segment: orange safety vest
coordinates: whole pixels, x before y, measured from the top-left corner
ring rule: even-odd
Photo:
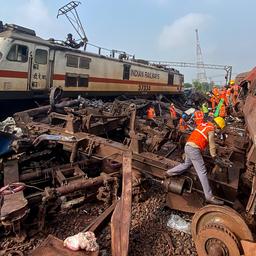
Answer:
[[[184,119],[182,118],[180,118],[179,123],[179,129],[180,131],[184,131],[188,129],[189,128]]]
[[[226,116],[226,109],[225,104],[222,104],[222,105],[219,112],[219,116],[223,118],[227,117]]]
[[[214,96],[218,97],[219,95],[219,90],[216,86],[215,88],[213,88],[212,92],[214,95]]]
[[[177,118],[177,114],[175,108],[172,106],[171,105],[169,110],[170,112],[171,118],[176,119]]]
[[[188,142],[192,142],[196,144],[200,149],[202,151],[207,148],[208,142],[208,133],[212,131],[214,131],[214,126],[212,123],[208,122],[202,122],[201,124],[196,127],[196,128],[191,134],[188,139]]]
[[[222,90],[220,93],[220,99],[223,99],[226,105],[228,105],[227,94],[226,95],[226,90]]]
[[[228,88],[226,91],[226,95],[228,104],[230,104],[231,98],[230,99],[231,93],[231,88]]]
[[[234,95],[238,95],[240,87],[240,86],[236,84],[232,86],[233,92]]]
[[[155,112],[154,108],[150,107],[147,111],[147,118],[149,119],[153,119],[155,116]]]
[[[194,114],[194,121],[196,125],[198,125],[202,123],[203,122],[204,114],[202,111],[195,111]]]
[[[212,96],[210,99],[212,107],[212,109],[215,109],[216,104],[216,100],[215,96]]]

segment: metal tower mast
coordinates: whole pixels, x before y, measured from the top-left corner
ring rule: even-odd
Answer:
[[[200,83],[204,83],[207,82],[207,78],[206,73],[204,66],[203,57],[200,45],[198,30],[198,29],[195,30],[196,34],[196,52],[197,62],[196,60],[197,66],[197,79]]]

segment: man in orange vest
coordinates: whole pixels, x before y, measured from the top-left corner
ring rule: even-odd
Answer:
[[[217,101],[216,96],[212,95],[212,97],[210,99],[212,107],[213,112],[217,104]]]
[[[210,153],[213,159],[217,158],[216,149],[214,138],[214,134],[215,126],[219,126],[222,130],[225,126],[225,122],[223,118],[219,117],[214,119],[215,124],[210,122],[204,121],[196,127],[189,137],[185,146],[185,153],[186,155],[185,162],[178,165],[172,168],[167,171],[167,175],[170,176],[180,175],[193,165],[195,169],[200,181],[203,188],[204,194],[207,202],[213,204],[219,205],[223,205],[224,203],[223,201],[219,200],[213,196],[211,187],[210,187],[207,175],[207,171],[205,165],[202,155],[202,151],[206,149],[209,143]]]
[[[170,106],[169,110],[170,112],[171,121],[175,128],[178,124],[177,113],[175,107],[173,103],[171,103]]]
[[[204,113],[200,110],[196,110],[193,114],[194,121],[197,126],[198,124],[199,126],[200,122],[201,124],[204,118]]]
[[[226,106],[228,106],[228,102],[226,89],[224,88],[220,91],[220,95],[219,99],[223,99]]]
[[[231,102],[230,95],[231,97],[231,88],[229,87],[226,91],[226,95],[228,103],[229,106]]]
[[[223,103],[220,109],[219,114],[220,117],[225,118],[226,116],[226,107],[224,103]]]
[[[156,117],[155,110],[153,107],[154,106],[149,106],[149,108],[147,110],[147,118],[148,120],[152,120]]]
[[[175,107],[173,103],[171,103],[170,106],[169,110],[170,112],[171,119],[175,120],[176,118],[177,120],[177,115]]]
[[[215,85],[212,90],[212,94],[217,98],[219,97],[219,90]]]
[[[189,127],[186,122],[185,120],[187,116],[186,116],[185,112],[183,115],[182,113],[182,116],[179,121],[179,131],[182,131],[183,132],[189,129]]]
[[[237,103],[238,93],[239,95],[240,86],[234,83],[236,82],[233,80],[230,81],[231,88],[232,98],[232,102],[233,106]]]

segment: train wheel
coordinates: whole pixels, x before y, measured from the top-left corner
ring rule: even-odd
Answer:
[[[216,224],[209,224],[205,226],[199,231],[199,233],[197,238],[195,241],[197,252],[199,256],[240,256],[239,243],[235,236],[229,229],[224,226]]]
[[[192,220],[192,224],[191,228],[192,236],[196,246],[197,252],[199,256],[239,256],[243,254],[241,245],[240,241],[243,240],[253,241],[253,238],[251,232],[242,217],[234,210],[228,207],[224,206],[220,206],[208,205],[208,206],[201,208],[194,216]]]
[[[61,87],[52,87],[50,91],[49,102],[50,100],[50,105],[53,106],[59,102],[62,97],[62,95],[63,91]]]

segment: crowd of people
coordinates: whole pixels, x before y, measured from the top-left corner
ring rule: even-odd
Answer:
[[[181,132],[185,132],[189,134],[184,150],[185,152],[185,161],[182,163],[168,170],[165,176],[169,177],[182,174],[184,172],[193,165],[201,183],[206,201],[207,203],[219,205],[224,205],[223,201],[213,196],[212,190],[208,180],[206,167],[203,158],[202,153],[208,146],[210,154],[214,161],[219,162],[220,160],[217,154],[214,136],[220,130],[224,129],[226,122],[225,120],[237,103],[240,87],[240,86],[236,84],[234,80],[231,80],[228,86],[221,88],[214,86],[210,92],[207,92],[208,101],[206,101],[200,106],[190,115],[186,114],[185,112],[180,115],[179,116],[173,103],[170,104],[169,113],[174,126]],[[147,111],[147,120],[153,120],[157,117],[153,106],[150,106]]]

